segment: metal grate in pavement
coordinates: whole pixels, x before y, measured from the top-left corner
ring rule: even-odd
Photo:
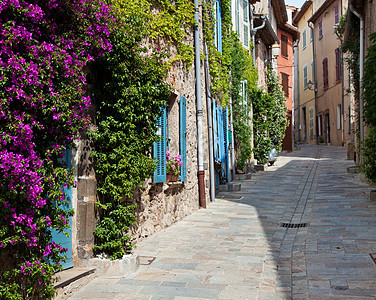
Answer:
[[[307,227],[308,225],[308,223],[281,223],[280,225],[281,227],[290,228],[298,228]]]

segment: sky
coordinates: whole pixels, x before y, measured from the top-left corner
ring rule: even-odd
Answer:
[[[301,8],[301,7],[305,1],[306,0],[285,0],[285,4],[292,6],[294,6],[300,8]]]

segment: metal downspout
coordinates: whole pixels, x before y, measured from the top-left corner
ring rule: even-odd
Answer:
[[[318,145],[318,128],[317,124],[319,120],[318,121],[317,106],[317,86],[316,79],[315,60],[315,38],[314,33],[312,36],[312,40],[313,58],[313,74],[314,92],[315,111],[316,127],[316,145]],[[313,33],[313,31],[313,23],[311,22],[310,21],[308,25],[311,29]]]
[[[204,208],[206,208],[205,189],[204,167],[203,150],[203,136],[202,123],[203,115],[201,93],[201,70],[200,53],[199,20],[199,5],[198,0],[194,0],[195,12],[194,16],[196,23],[194,27],[194,36],[195,58],[195,67],[196,89],[196,100],[197,122],[197,131],[198,153],[198,172],[199,194],[199,205]]]
[[[231,139],[232,143],[231,144],[231,163],[233,168],[232,169],[232,176],[233,180],[235,180],[236,174],[235,158],[235,154],[234,141],[235,143],[234,137],[233,120],[232,101],[232,95],[230,90],[230,98],[229,102],[230,114],[230,123]],[[230,83],[232,82],[231,71],[230,72]]]
[[[350,2],[349,8],[360,20],[360,42],[359,49],[360,47],[359,62],[359,83],[360,87],[359,96],[359,108],[360,130],[360,142],[364,142],[364,131],[363,110],[363,83],[364,53],[363,47],[364,39],[364,21],[363,16],[356,12],[354,8]],[[362,162],[362,157],[361,160]]]
[[[263,21],[262,25],[259,26],[255,28],[253,28],[251,33],[252,35],[253,51],[252,56],[253,54],[253,63],[256,68],[255,55],[255,36],[258,30],[263,28],[265,26],[266,22],[266,18],[265,16],[261,16],[261,18]],[[252,14],[252,28],[253,26],[253,12]]]
[[[214,158],[214,147],[213,130],[212,109],[211,111],[212,103],[212,99],[210,87],[209,65],[208,58],[208,52],[206,40],[204,42],[205,68],[206,91],[207,108],[208,130],[209,153],[209,161],[210,183],[210,201],[213,202],[215,201],[215,179]]]
[[[294,78],[294,82],[297,83],[298,88],[296,89],[297,93],[296,97],[297,101],[296,107],[297,107],[297,119],[298,126],[297,135],[297,139],[300,143],[300,128],[299,130],[300,122],[300,91],[299,87],[300,85],[299,80],[300,82],[299,71],[299,53],[298,49],[295,50],[295,51],[297,59],[296,61],[294,60],[295,67],[296,73],[296,78]],[[294,48],[298,48],[298,41],[295,41],[293,48],[294,46]]]

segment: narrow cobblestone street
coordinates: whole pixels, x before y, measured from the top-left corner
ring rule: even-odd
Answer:
[[[281,156],[274,166],[265,171],[253,175],[251,180],[242,181],[242,190],[238,192],[217,194],[217,202],[209,204],[207,209],[201,209],[167,229],[142,241],[135,251],[141,258],[141,265],[138,271],[124,278],[97,278],[70,298],[71,300],[102,299],[288,299],[376,299],[376,267],[371,257],[376,251],[376,203],[369,201],[370,187],[359,180],[359,174],[348,173],[347,168],[354,165],[353,161],[346,160],[346,148],[319,146],[302,146],[300,150]]]

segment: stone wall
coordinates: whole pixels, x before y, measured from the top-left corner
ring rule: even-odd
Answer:
[[[161,230],[182,219],[199,208],[198,172],[197,131],[196,88],[195,68],[194,61],[188,69],[181,63],[174,63],[167,80],[174,86],[174,91],[167,100],[170,106],[169,117],[170,127],[169,125],[170,149],[173,155],[177,155],[179,150],[179,110],[178,99],[183,95],[187,100],[187,183],[153,183],[151,178],[145,180],[143,186],[134,192],[134,197],[131,201],[139,206],[136,214],[137,224],[133,229],[135,243],[157,231]],[[72,155],[72,163],[75,168],[78,187],[72,191],[73,207],[76,213],[72,221],[73,251],[74,266],[86,266],[86,260],[93,256],[94,238],[93,234],[97,221],[95,209],[96,193],[96,182],[90,152],[93,146],[89,139],[84,136],[79,141],[77,149]],[[205,175],[205,191],[206,201],[209,202],[209,173],[208,169],[209,161],[208,135],[204,67],[205,62],[201,61],[201,82],[203,117],[203,140]],[[203,53],[203,39],[202,26],[201,26],[200,39],[201,53]],[[193,44],[193,32],[191,32],[186,42]],[[174,54],[177,50],[173,48],[169,50]]]

